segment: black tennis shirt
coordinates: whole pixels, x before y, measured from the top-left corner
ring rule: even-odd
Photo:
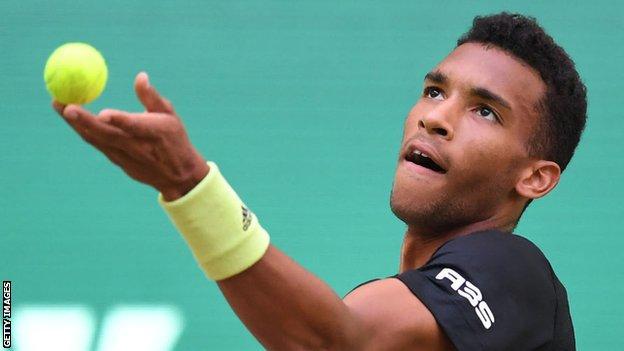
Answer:
[[[425,265],[390,277],[401,280],[421,302],[427,307],[458,351],[495,350],[552,350],[562,351],[575,350],[574,333],[568,305],[566,290],[556,276],[549,262],[540,250],[530,241],[520,236],[493,230],[488,230],[452,239],[439,248]]]

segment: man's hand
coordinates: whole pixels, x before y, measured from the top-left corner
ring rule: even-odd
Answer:
[[[138,98],[147,111],[140,113],[132,113],[111,109],[104,109],[96,116],[78,105],[62,105],[54,100],[53,107],[82,138],[103,153],[110,160],[124,170],[129,176],[138,181],[149,185],[161,192],[168,202],[183,196],[205,177],[210,169],[203,158],[192,145],[181,121],[170,102],[161,96],[149,83],[147,74],[141,71],[135,79],[135,90]]]

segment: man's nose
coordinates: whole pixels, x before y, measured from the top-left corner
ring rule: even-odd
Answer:
[[[448,102],[440,104],[427,112],[419,119],[418,124],[419,128],[425,129],[427,133],[436,136],[442,137],[443,139],[450,140],[454,137],[455,127],[454,129],[455,117],[458,113],[449,100]]]

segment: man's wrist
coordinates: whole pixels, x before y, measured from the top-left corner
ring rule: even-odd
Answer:
[[[198,156],[198,161],[192,170],[184,180],[178,183],[168,187],[159,190],[163,196],[164,200],[168,202],[173,201],[182,197],[185,195],[201,182],[201,180],[205,178],[208,173],[210,168],[204,159]]]
[[[219,167],[213,162],[208,162],[209,172],[203,179],[185,194],[174,201],[167,201],[162,193],[158,196],[158,201],[187,242],[201,268],[210,279],[217,280],[222,280],[237,274],[245,270],[262,258],[268,247],[270,239],[268,233],[260,225],[257,218],[245,205],[220,172]]]

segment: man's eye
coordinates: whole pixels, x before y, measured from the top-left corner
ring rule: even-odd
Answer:
[[[443,96],[441,90],[435,87],[426,87],[424,93],[424,95],[425,97],[437,100],[442,100],[443,98]]]
[[[498,117],[495,112],[493,112],[490,108],[483,106],[478,108],[477,109],[477,114],[482,117],[489,120],[493,121],[497,121]]]

